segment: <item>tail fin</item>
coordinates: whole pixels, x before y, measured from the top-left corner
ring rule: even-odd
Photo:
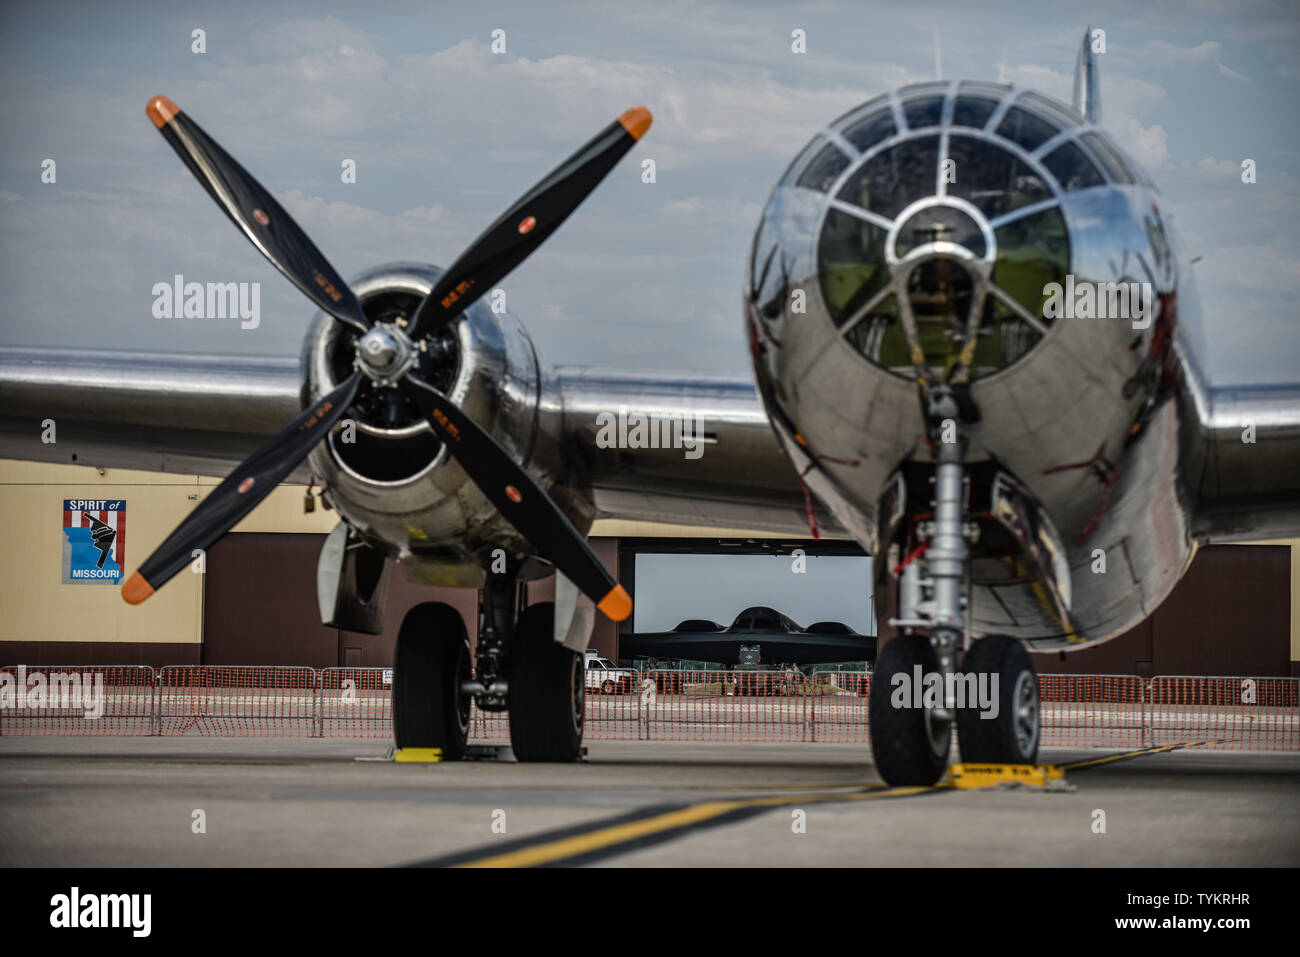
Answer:
[[[1090,25],[1085,31],[1077,56],[1074,75],[1072,103],[1075,109],[1084,119],[1093,124],[1100,124],[1101,112],[1099,74],[1091,39],[1092,30]]]

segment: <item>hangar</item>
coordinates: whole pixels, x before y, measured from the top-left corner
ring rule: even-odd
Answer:
[[[6,613],[0,626],[0,664],[221,664],[373,667],[391,665],[397,630],[408,607],[439,599],[461,610],[474,642],[479,598],[473,591],[412,584],[399,573],[390,575],[382,634],[375,636],[321,626],[316,598],[316,564],[321,545],[339,519],[317,501],[306,511],[307,487],[283,484],[206,555],[203,574],[184,574],[147,604],[128,607],[103,579],[65,583],[60,571],[68,538],[62,533],[66,502],[122,502],[131,533],[122,532],[125,570],[129,571],[220,479],[72,465],[0,461],[0,526],[6,530],[7,547],[0,551],[0,591]],[[1040,655],[1039,672],[1102,674],[1300,676],[1300,612],[1292,599],[1300,583],[1300,540],[1203,547],[1174,594],[1138,627],[1103,646],[1074,653]],[[741,528],[706,528],[598,519],[590,537],[596,554],[634,594],[639,555],[789,554],[799,548],[811,555],[863,555],[851,541],[793,539]],[[598,615],[591,643],[603,657],[620,660],[620,636],[634,631],[635,618],[618,624]],[[530,602],[553,596],[553,579],[528,584]],[[879,610],[881,638],[889,636],[886,609]]]

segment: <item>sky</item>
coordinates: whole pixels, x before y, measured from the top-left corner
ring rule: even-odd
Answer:
[[[1106,30],[1107,51],[1100,58],[1104,126],[1150,171],[1191,255],[1209,322],[1193,331],[1214,381],[1291,380],[1300,366],[1300,229],[1300,126],[1300,8],[1293,2],[939,3],[439,3],[43,3],[0,6],[0,281],[0,344],[296,356],[314,309],[236,231],[149,123],[143,107],[155,93],[169,96],[273,191],[345,278],[386,261],[413,260],[447,265],[474,236],[554,165],[630,106],[644,104],[656,115],[653,128],[559,232],[502,283],[509,308],[529,329],[545,362],[746,377],[749,373],[740,305],[746,255],[766,197],[788,163],[817,130],[859,102],[906,82],[943,78],[1008,79],[1069,101],[1075,47],[1087,24]],[[261,282],[261,323],[154,318],[152,287],[180,273],[189,281]],[[1241,183],[1240,162],[1255,160],[1257,183]],[[805,30],[807,53],[790,51],[794,29]],[[656,182],[641,182],[644,159],[655,160]],[[341,182],[342,162],[356,163],[356,183]],[[203,29],[207,52],[192,53],[193,30]],[[493,30],[504,30],[506,53],[492,53]],[[45,159],[55,160],[55,183],[41,182]]]

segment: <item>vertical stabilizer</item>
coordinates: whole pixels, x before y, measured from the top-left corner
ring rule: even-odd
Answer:
[[[1085,31],[1079,49],[1075,67],[1072,102],[1075,109],[1084,119],[1093,124],[1100,124],[1101,114],[1098,67],[1092,45],[1092,30],[1089,26]]]

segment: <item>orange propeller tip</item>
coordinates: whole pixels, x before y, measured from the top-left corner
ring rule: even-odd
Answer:
[[[161,128],[176,115],[180,112],[175,103],[165,96],[158,95],[149,100],[145,111],[156,128]]]
[[[630,615],[633,607],[631,599],[625,589],[617,583],[597,605],[600,611],[613,621],[622,621]]]
[[[652,122],[652,116],[649,110],[641,106],[637,106],[625,112],[619,119],[619,123],[638,141],[650,127]]]
[[[122,588],[122,596],[127,603],[135,605],[142,602],[154,593],[155,589],[141,575],[137,570]]]

